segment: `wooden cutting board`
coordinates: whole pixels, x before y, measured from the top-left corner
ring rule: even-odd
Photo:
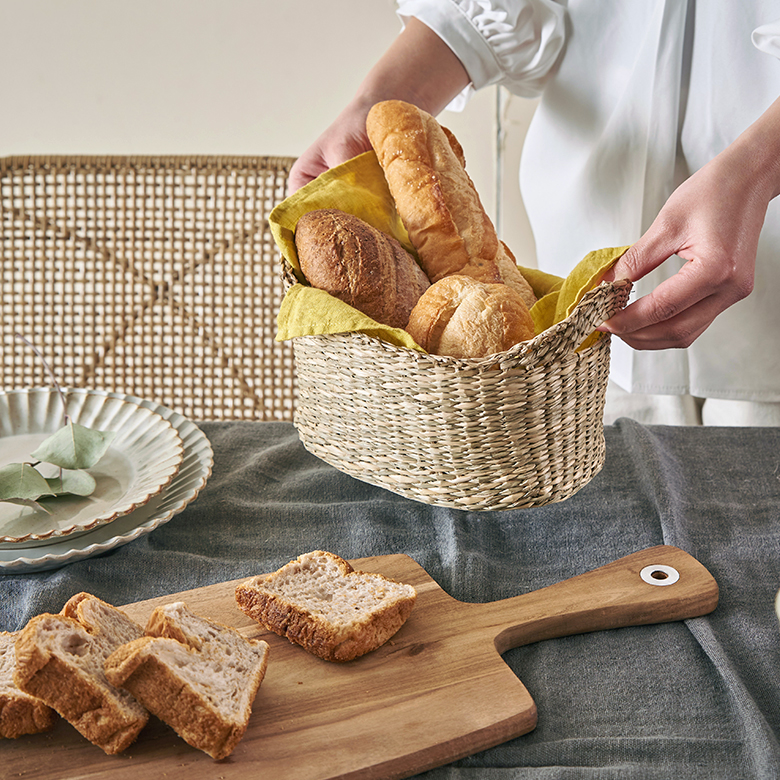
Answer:
[[[536,726],[536,708],[531,695],[499,655],[510,648],[572,634],[689,618],[712,612],[718,601],[718,585],[702,565],[678,548],[662,546],[641,551],[608,565],[537,591],[485,605],[460,602],[447,595],[420,566],[404,554],[353,560],[354,568],[380,573],[415,586],[419,596],[411,617],[393,639],[376,651],[344,665],[326,662],[259,628],[234,606],[235,580],[126,606],[125,611],[143,625],[156,605],[182,599],[199,615],[237,627],[245,636],[265,638],[271,646],[267,673],[257,697],[246,735],[231,756],[219,763],[187,745],[163,724],[153,718],[136,741],[123,755],[108,757],[61,720],[52,733],[4,741],[1,754],[5,776],[50,780],[103,778],[135,780],[140,777],[192,780],[271,778],[275,780],[325,780],[331,778],[403,778],[477,752],[531,731]]]

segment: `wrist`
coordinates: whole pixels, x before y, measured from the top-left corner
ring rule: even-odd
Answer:
[[[780,98],[729,147],[731,161],[735,173],[750,176],[756,190],[768,203],[780,193]]]

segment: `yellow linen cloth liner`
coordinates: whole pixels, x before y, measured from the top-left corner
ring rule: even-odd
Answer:
[[[416,253],[397,211],[375,153],[369,151],[325,172],[275,207],[268,218],[273,237],[283,256],[293,269],[298,280],[287,292],[277,317],[277,342],[307,335],[320,335],[359,331],[396,345],[423,351],[404,330],[383,325],[327,293],[306,284],[299,265],[294,239],[295,226],[302,215],[312,210],[325,208],[338,209],[354,215],[395,238],[416,258]],[[538,334],[569,315],[585,293],[596,285],[604,274],[629,247],[602,249],[590,252],[565,279],[531,268],[518,266],[539,299],[530,311]],[[595,332],[579,348],[589,346],[600,334]]]

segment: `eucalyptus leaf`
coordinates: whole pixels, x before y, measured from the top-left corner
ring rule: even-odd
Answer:
[[[46,481],[53,494],[58,495],[69,494],[81,496],[89,496],[95,491],[97,484],[93,476],[86,471],[80,470],[71,470],[63,469],[58,476],[47,478]]]
[[[35,500],[44,495],[52,495],[52,491],[43,476],[28,463],[13,463],[0,468],[0,500]]]
[[[32,457],[44,462],[53,464],[65,469],[76,470],[86,469],[95,465],[105,454],[116,432],[106,432],[94,430],[68,420],[68,423],[51,436],[41,443],[32,455]]]

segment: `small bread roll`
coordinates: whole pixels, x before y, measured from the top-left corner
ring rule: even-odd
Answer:
[[[500,240],[465,169],[462,149],[452,133],[441,126],[432,115],[404,101],[390,100],[375,104],[369,112],[366,123],[367,134],[383,171],[399,215],[419,256],[423,268],[432,283],[452,274],[466,275],[486,283],[505,283],[517,290],[529,309],[536,301],[532,288],[519,271],[514,257]]]
[[[534,321],[520,294],[506,284],[486,284],[462,275],[448,276],[433,284],[422,296],[412,311],[406,330],[427,353],[463,358],[476,358],[502,352],[516,344],[535,337]]]
[[[321,209],[306,213],[296,222],[295,241],[301,271],[312,286],[324,290],[380,323],[393,327],[404,328],[408,322],[409,314],[421,295],[430,285],[430,281],[412,256],[394,239],[354,215],[335,209]]]

